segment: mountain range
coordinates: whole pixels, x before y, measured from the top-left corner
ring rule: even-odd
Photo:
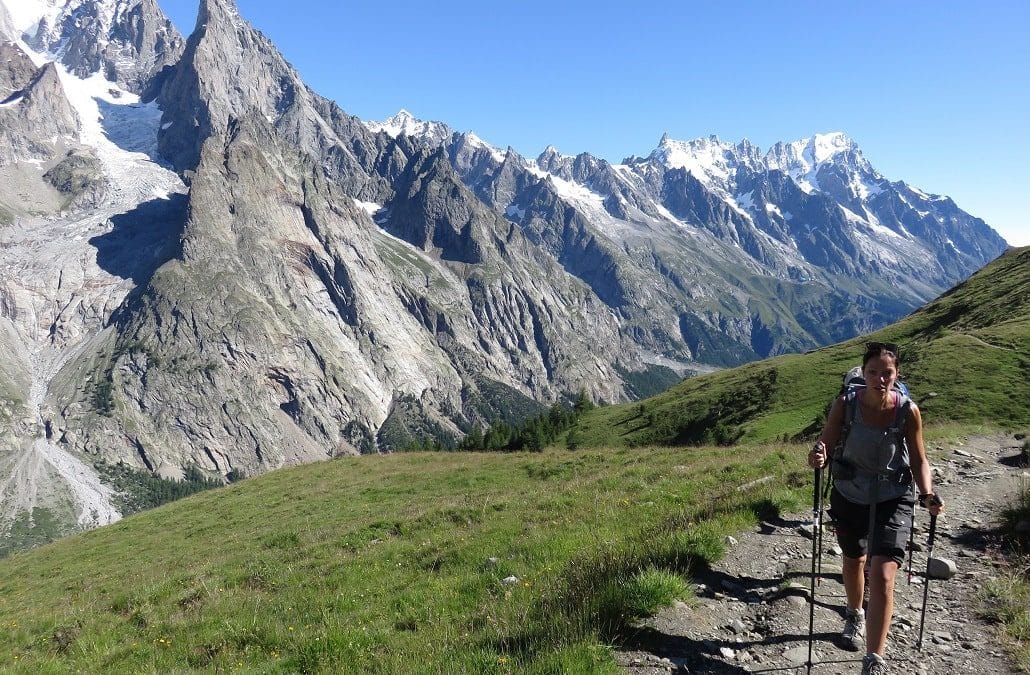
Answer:
[[[120,513],[115,497],[95,469],[117,463],[174,480],[193,468],[213,477],[253,473],[336,455],[400,449],[425,436],[456,439],[475,425],[517,419],[582,390],[595,400],[622,401],[649,395],[693,373],[824,345],[881,327],[926,302],[995,258],[1007,245],[985,222],[959,209],[952,200],[882,177],[844,133],[822,134],[762,151],[748,142],[662,139],[651,153],[614,164],[588,154],[565,156],[551,146],[534,160],[403,112],[384,122],[362,121],[310,89],[267,37],[248,24],[231,0],[201,0],[195,30],[184,40],[153,0],[0,0],[0,428],[0,510],[9,529],[71,529],[112,522]]]

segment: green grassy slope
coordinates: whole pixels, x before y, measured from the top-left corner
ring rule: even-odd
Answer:
[[[763,441],[809,434],[823,417],[845,371],[860,363],[864,343],[871,340],[898,342],[902,352],[901,372],[929,423],[949,421],[1014,428],[1030,424],[1030,247],[1008,251],[977,274],[908,317],[875,333],[802,355],[786,355],[687,380],[661,394],[641,402],[598,409],[583,417],[574,432],[577,442],[585,446],[614,445],[681,444],[702,442]]]
[[[801,449],[780,446],[748,449],[749,464],[719,448],[655,449],[499,454],[421,453],[342,459],[277,471],[126,518],[121,522],[0,561],[0,663],[19,672],[537,672],[609,671],[608,645],[636,601],[626,597],[626,584],[640,571],[655,568],[685,575],[693,559],[711,559],[721,551],[723,534],[752,524],[756,513],[804,504],[787,485],[801,486],[809,473],[798,459]],[[750,490],[735,489],[763,475],[774,478]]]
[[[281,470],[127,518],[120,523],[0,560],[0,668],[17,672],[588,672],[614,669],[604,645],[616,640],[638,600],[632,581],[653,568],[686,575],[693,564],[720,556],[723,536],[778,508],[801,509],[809,498],[802,446],[744,443],[734,447],[653,447],[505,454],[421,453],[341,459]],[[1026,375],[1030,361],[1030,248],[1009,252],[971,280],[900,323],[868,338],[903,342],[909,383],[924,400],[928,418],[1014,427],[1030,422]],[[577,432],[581,448],[613,440],[622,445],[735,437],[767,439],[796,434],[821,416],[844,371],[857,360],[862,339],[803,355],[791,355],[688,381],[644,402],[598,410]]]

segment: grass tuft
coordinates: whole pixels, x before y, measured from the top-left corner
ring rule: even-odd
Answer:
[[[1003,529],[1006,541],[1010,543],[1015,562],[1007,572],[987,581],[980,595],[983,616],[1000,624],[1007,639],[1007,646],[1018,666],[1025,672],[1030,673],[1030,480],[1024,477],[1013,504],[1003,512]],[[1023,451],[1029,449],[1025,441]]]
[[[1022,569],[1002,575],[988,581],[981,593],[983,613],[987,618],[997,622],[1001,625],[1008,642],[1008,647],[1018,666],[1025,672],[1030,673],[1030,558],[1023,558]]]
[[[652,616],[658,609],[671,605],[674,601],[686,598],[690,592],[688,584],[676,573],[651,566],[635,574],[627,583],[611,588],[601,596],[607,595],[623,616],[630,617]]]

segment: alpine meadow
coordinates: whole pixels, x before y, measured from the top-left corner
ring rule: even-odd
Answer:
[[[727,536],[781,513],[801,510],[811,491],[798,440],[808,437],[859,352],[860,339],[802,355],[784,356],[689,380],[651,399],[589,411],[567,435],[579,438],[573,451],[560,442],[539,453],[420,452],[330,460],[272,472],[135,515],[114,524],[0,561],[3,626],[0,648],[20,670],[45,672],[250,670],[276,672],[615,672],[609,649],[640,617],[677,598],[690,599],[690,575],[724,555]],[[1011,250],[960,286],[871,338],[896,338],[908,357],[907,380],[930,420],[929,439],[1028,427],[1030,396],[1025,376],[1030,360],[1030,248]],[[714,409],[725,414],[723,445],[683,435]],[[649,410],[676,424],[645,424]],[[971,385],[983,395],[975,405],[967,395]],[[792,397],[811,388],[818,394]]]
[[[861,364],[868,342],[904,384],[923,415],[932,479],[956,516],[939,530],[951,586],[929,573],[936,525],[910,524],[908,582],[891,626],[890,656],[926,672],[960,672],[981,655],[990,669],[1030,669],[1029,489],[1019,476],[1030,456],[1030,247],[1015,247],[965,204],[891,175],[858,134],[803,128],[757,142],[656,133],[632,155],[564,154],[550,143],[533,157],[442,121],[391,108],[375,122],[313,88],[284,54],[303,53],[254,27],[281,4],[249,0],[193,0],[197,23],[181,33],[182,0],[0,0],[0,671],[16,673],[721,673],[855,666],[830,643],[849,548],[823,536],[820,479],[805,462],[848,372]],[[386,47],[414,50],[406,69],[449,45],[420,7],[402,8],[369,55],[386,61]],[[348,95],[417,91],[429,80],[457,101],[480,94],[460,77],[405,69]],[[932,581],[930,654],[914,646],[913,599]],[[340,53],[367,38],[363,3],[351,3]],[[343,84],[375,73],[372,61],[346,63],[325,46]],[[526,93],[542,116],[563,106],[541,92]],[[445,0],[439,11],[471,16],[480,10]],[[811,616],[806,637],[795,626],[801,598]],[[912,574],[912,553],[926,557],[927,572]]]

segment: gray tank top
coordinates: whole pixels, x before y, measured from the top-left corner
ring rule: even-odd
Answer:
[[[901,425],[905,420],[896,421],[891,427],[877,427],[865,423],[858,399],[848,404],[855,406],[853,421],[840,456],[853,472],[839,470],[838,466],[834,466],[834,485],[840,494],[852,502],[867,505],[901,497],[913,492],[908,449],[903,438],[894,425]],[[896,405],[903,406],[908,400],[900,396]],[[852,414],[846,404],[845,415]]]

